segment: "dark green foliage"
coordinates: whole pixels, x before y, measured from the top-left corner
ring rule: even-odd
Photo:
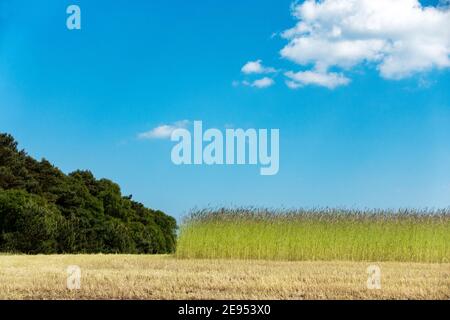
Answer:
[[[0,191],[0,250],[5,251],[35,253],[48,253],[55,252],[57,248],[56,236],[58,235],[58,226],[63,222],[63,218],[55,206],[49,205],[46,200],[41,197],[30,194],[22,190],[6,190]]]
[[[18,149],[17,144],[12,136],[0,133],[0,251],[31,253],[167,253],[175,251],[176,221],[162,212],[149,209],[137,202],[133,201],[131,196],[122,196],[120,187],[112,181],[105,179],[97,180],[90,171],[77,171],[66,175],[46,160],[37,161]]]

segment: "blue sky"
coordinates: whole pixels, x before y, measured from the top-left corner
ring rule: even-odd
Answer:
[[[0,0],[0,131],[12,133],[31,156],[47,158],[65,172],[89,168],[98,178],[107,177],[119,183],[123,192],[151,207],[160,209],[178,218],[194,207],[230,205],[281,207],[319,206],[372,207],[446,207],[450,205],[450,70],[447,65],[449,36],[441,31],[447,8],[441,7],[418,29],[409,21],[392,32],[387,25],[371,44],[342,58],[332,46],[326,53],[309,50],[328,27],[320,18],[327,8],[316,6],[311,23],[319,21],[323,28],[307,39],[302,35],[286,36],[285,31],[293,28],[307,16],[293,16],[291,1],[162,1],[67,1],[53,0],[36,2]],[[138,134],[185,119],[202,120],[205,127],[280,128],[280,172],[274,176],[260,176],[258,166],[174,166],[169,157],[174,143],[166,139],[138,139]],[[66,29],[66,7],[71,4],[79,5],[82,12],[82,30]],[[343,18],[336,15],[336,22],[340,48],[357,36],[368,38],[364,31],[348,35],[345,27],[339,25]],[[241,71],[245,63],[259,61],[261,65],[274,69],[247,74]],[[309,45],[283,54],[282,49],[301,38]],[[274,84],[264,88],[252,86],[254,80],[271,78]],[[402,49],[387,46],[399,39],[409,45]],[[415,32],[421,41],[417,43],[409,36]],[[427,1],[424,6],[437,5],[437,1]],[[337,79],[348,79],[339,85],[332,81]],[[295,81],[295,89],[285,84]],[[362,11],[354,11],[357,19]]]

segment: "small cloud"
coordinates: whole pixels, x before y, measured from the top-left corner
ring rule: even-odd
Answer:
[[[274,80],[270,78],[266,77],[264,77],[264,78],[256,80],[252,83],[253,88],[254,87],[261,88],[266,88],[271,86],[274,84]]]
[[[428,79],[423,77],[420,77],[418,81],[418,87],[422,89],[427,89],[431,87],[434,83],[434,81]]]
[[[263,77],[265,78],[258,79],[252,82],[246,81],[247,80],[242,81],[242,83],[244,86],[248,86],[257,88],[261,89],[266,88],[272,86],[275,82],[274,80],[268,77]]]
[[[285,72],[285,76],[289,78],[286,82],[286,84],[289,88],[294,89],[308,85],[313,85],[322,86],[331,89],[333,89],[339,86],[347,85],[351,80],[343,75],[338,73],[318,71],[307,71],[299,72],[295,73],[291,71]]]
[[[273,68],[271,67],[266,67],[262,65],[262,60],[258,60],[254,61],[250,61],[245,64],[241,69],[241,71],[245,74],[262,74],[273,73],[277,71]]]
[[[303,86],[303,85],[297,82],[290,80],[288,80],[285,82],[288,88],[293,89],[297,89]]]
[[[138,134],[138,138],[141,139],[145,140],[154,139],[168,139],[170,138],[173,131],[180,128],[185,128],[189,125],[190,121],[188,120],[181,120],[183,121],[178,121],[172,124],[167,124],[161,125],[152,129],[149,131]]]

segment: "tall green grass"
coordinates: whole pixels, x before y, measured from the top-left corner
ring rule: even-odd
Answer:
[[[221,258],[287,260],[339,260],[362,261],[400,261],[423,262],[450,262],[450,210],[424,211],[351,210],[321,209],[274,212],[269,210],[243,209],[204,210],[193,212],[183,223],[180,229],[176,254],[179,258]]]

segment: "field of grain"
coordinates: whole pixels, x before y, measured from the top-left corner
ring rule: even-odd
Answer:
[[[178,259],[172,256],[158,255],[54,255],[48,256],[0,255],[0,299],[450,299],[450,264],[399,263],[385,262],[302,262],[247,260],[218,260]],[[81,267],[81,285],[79,290],[68,290],[67,285],[67,268],[70,264]],[[367,267],[372,264],[378,265],[381,270],[381,289],[367,289],[368,274]]]
[[[172,255],[0,255],[0,299],[450,299],[450,215],[448,211],[411,212],[315,210],[287,212],[236,209],[232,210],[210,210],[195,212],[181,225],[176,253]],[[375,269],[380,271],[380,288],[368,287],[369,271]],[[74,289],[67,280],[73,278],[73,266],[81,272],[80,289]]]
[[[195,212],[182,224],[177,246],[177,258],[214,259],[219,258],[300,261],[381,261],[406,262],[450,262],[450,214],[448,210],[436,211],[380,211],[374,210],[356,211],[329,209],[303,210],[279,212],[264,210],[207,210]]]

